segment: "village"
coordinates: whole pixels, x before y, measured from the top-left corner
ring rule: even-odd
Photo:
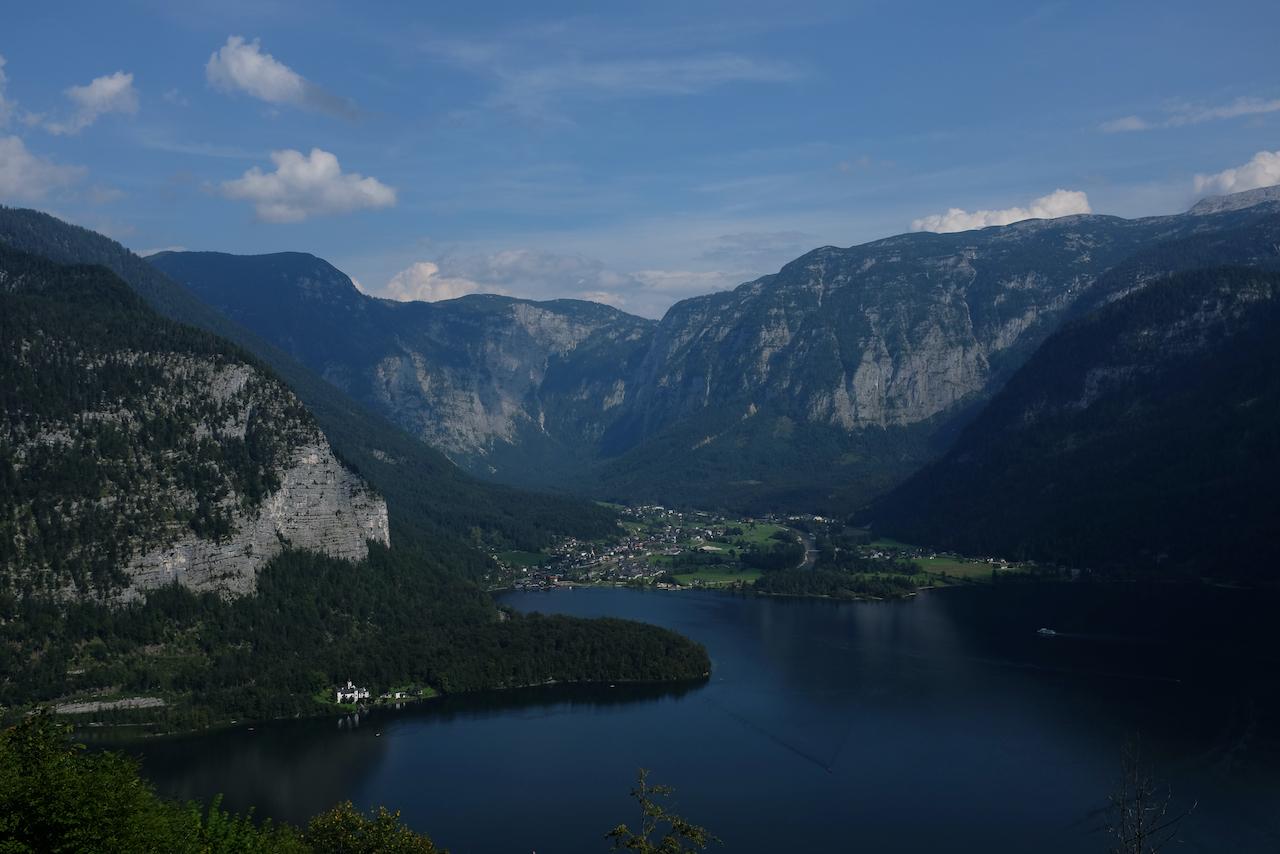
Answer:
[[[657,504],[618,508],[624,533],[612,540],[581,540],[569,537],[544,553],[509,551],[492,554],[500,569],[493,586],[526,590],[565,588],[587,585],[641,586],[667,590],[693,588],[744,588],[761,576],[761,568],[752,565],[752,555],[781,543],[800,543],[804,557],[794,563],[795,568],[813,567],[818,557],[816,535],[845,530],[843,523],[816,514],[773,515],[737,518],[709,511],[672,509]],[[975,579],[1023,570],[1027,567],[994,557],[961,557],[893,541],[869,539],[853,547],[860,555],[878,561],[896,561],[916,564],[925,572],[946,578]]]
[[[508,584],[519,589],[539,589],[587,584],[642,585],[661,589],[693,584],[726,584],[734,581],[749,582],[759,574],[740,568],[740,552],[787,528],[775,518],[732,519],[712,512],[675,510],[658,505],[644,505],[619,509],[624,533],[613,541],[584,541],[569,537],[544,554],[508,552],[495,555]]]

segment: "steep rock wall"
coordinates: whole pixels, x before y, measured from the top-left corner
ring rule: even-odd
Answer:
[[[119,596],[125,602],[138,597],[146,590],[174,583],[199,591],[215,591],[225,595],[242,595],[254,592],[258,570],[287,547],[321,552],[335,558],[359,561],[367,557],[369,540],[389,546],[390,539],[386,502],[338,462],[325,442],[316,442],[294,449],[289,466],[280,476],[281,484],[255,511],[235,513],[232,518],[235,534],[223,541],[203,539],[190,532],[166,547],[154,548],[131,559],[125,571],[131,582]]]

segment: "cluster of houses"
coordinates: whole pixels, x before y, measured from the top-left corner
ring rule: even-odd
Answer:
[[[666,570],[648,559],[654,555],[677,556],[690,547],[716,552],[723,549],[708,543],[724,539],[728,526],[727,520],[707,512],[686,512],[671,510],[657,504],[625,508],[620,512],[624,520],[641,523],[643,529],[629,533],[609,545],[568,538],[552,549],[550,560],[541,567],[505,567],[516,576],[516,589],[548,589],[577,582],[611,581],[625,583],[655,578]]]

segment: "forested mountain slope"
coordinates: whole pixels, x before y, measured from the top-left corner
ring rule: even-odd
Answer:
[[[112,272],[98,266],[63,266],[0,245],[0,583],[7,592],[128,599],[174,581],[196,590],[242,593],[254,590],[258,570],[287,545],[358,561],[367,555],[367,541],[388,542],[387,506],[361,479],[339,463],[311,416],[289,389],[245,353],[211,335],[158,317]]]
[[[1188,272],[1155,282],[1075,321],[1050,338],[1016,374],[944,456],[881,501],[869,514],[877,531],[906,540],[980,554],[1036,559],[1108,572],[1210,575],[1237,578],[1276,578],[1270,557],[1280,545],[1280,502],[1275,489],[1280,466],[1280,274],[1245,268],[1217,268]]]
[[[0,207],[0,243],[67,263],[99,263],[114,271],[153,308],[166,317],[210,331],[244,347],[269,365],[308,407],[340,459],[358,472],[388,501],[393,540],[401,544],[429,544],[431,559],[455,569],[480,574],[488,561],[475,544],[485,541],[537,549],[561,534],[596,536],[614,530],[613,513],[588,502],[479,482],[455,468],[443,455],[359,405],[278,348],[201,302],[158,270],[112,240],[36,211]]]
[[[823,247],[752,283],[676,304],[657,325],[598,305],[475,297],[434,304],[393,304],[360,294],[346,276],[319,259],[293,254],[240,258],[210,253],[165,253],[154,261],[216,305],[351,392],[354,396],[478,473],[513,482],[565,485],[597,497],[761,509],[847,510],[887,490],[946,448],[958,429],[1061,323],[1168,273],[1212,263],[1275,264],[1280,236],[1280,202],[1264,193],[1202,207],[1193,214],[1130,220],[1099,215],[1037,220],[955,234],[911,233],[849,248]]]
[[[63,265],[0,245],[0,719],[20,716],[37,704],[59,705],[64,714],[140,722],[162,730],[333,711],[331,686],[352,678],[378,692],[409,684],[424,695],[549,683],[697,680],[711,668],[705,649],[670,631],[628,621],[523,616],[501,611],[468,572],[487,569],[482,540],[539,544],[558,530],[612,529],[613,514],[575,500],[546,498],[470,480],[420,442],[355,411],[344,427],[355,451],[363,452],[361,428],[373,424],[375,445],[366,452],[389,478],[428,472],[427,463],[440,460],[441,480],[395,484],[402,501],[389,549],[387,504],[336,458],[313,417],[293,393],[256,359],[217,336],[161,317],[112,272],[101,266]],[[102,240],[55,223],[43,235]]]
[[[627,380],[648,347],[655,323],[597,303],[572,300],[538,302],[491,295],[474,295],[437,303],[381,301],[359,292],[349,277],[321,259],[301,253],[240,256],[209,252],[165,252],[148,259],[217,310],[285,350],[351,396],[477,472],[517,482],[562,483],[565,475],[591,459],[581,451],[596,446],[625,396]]]

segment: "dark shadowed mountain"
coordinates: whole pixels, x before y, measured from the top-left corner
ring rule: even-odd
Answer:
[[[1211,264],[1275,264],[1280,201],[1264,193],[1203,204],[1188,214],[1133,220],[1094,215],[1038,220],[956,234],[908,234],[846,249],[824,246],[767,276],[733,290],[678,302],[657,325],[602,306],[564,301],[545,303],[480,296],[439,303],[391,303],[361,294],[344,275],[316,257],[293,254],[241,258],[207,253],[166,253],[153,262],[209,302],[473,471],[515,483],[570,486],[596,496],[753,508],[849,509],[885,491],[944,450],[961,426],[1062,323],[1172,272]]]
[[[300,252],[245,257],[219,253],[160,253],[151,262],[216,309],[279,346],[351,396],[477,472],[516,482],[561,485],[567,475],[580,474],[593,455],[582,450],[596,447],[625,395],[626,383],[649,348],[655,323],[591,302],[568,300],[537,302],[479,294],[441,303],[397,302],[372,298],[357,290],[350,278],[323,260]]]
[[[1217,268],[1180,274],[1157,282],[1074,321],[1049,338],[970,425],[948,453],[887,496],[869,514],[879,532],[975,554],[1001,554],[1110,571],[1276,578],[1269,556],[1280,546],[1280,499],[1275,491],[1280,465],[1280,274],[1241,268]]]
[[[357,471],[387,499],[393,541],[405,545],[423,545],[441,564],[474,572],[482,572],[487,560],[474,545],[483,541],[537,549],[561,533],[595,536],[613,529],[613,515],[601,507],[576,499],[529,492],[474,480],[434,450],[355,402],[276,346],[213,309],[157,269],[110,239],[35,211],[0,207],[0,242],[63,263],[101,264],[117,274],[160,315],[207,330],[238,344],[264,361],[301,398],[330,442],[339,459]]]

